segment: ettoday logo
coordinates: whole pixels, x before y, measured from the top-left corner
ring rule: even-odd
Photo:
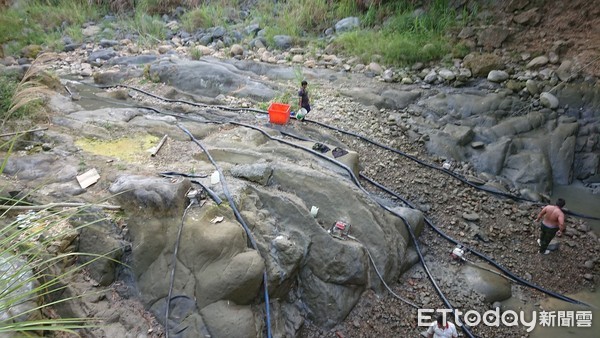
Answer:
[[[449,309],[418,309],[418,326],[430,326],[437,316],[437,314],[441,314],[445,320],[452,320],[458,326],[466,325],[470,327],[474,327],[482,324],[490,327],[511,326],[525,326],[527,332],[531,332],[537,325],[543,326],[582,327],[591,327],[592,321],[592,311],[533,311],[529,313],[522,311],[517,312],[512,310],[508,310],[501,313],[499,308],[487,311],[482,314],[476,311],[472,310],[464,312],[457,310],[453,311]]]

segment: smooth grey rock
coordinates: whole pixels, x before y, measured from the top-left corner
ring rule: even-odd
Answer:
[[[423,80],[425,83],[432,84],[438,80],[438,76],[436,71],[435,70],[431,70],[424,78]]]
[[[122,64],[123,65],[139,65],[151,63],[157,60],[159,56],[155,55],[137,55],[135,56],[117,57],[110,60],[108,63],[112,65]]]
[[[573,62],[570,60],[566,60],[561,63],[561,64],[556,71],[556,73],[558,77],[561,81],[567,82],[571,80],[577,76],[577,71],[575,70]]]
[[[473,128],[466,126],[460,126],[452,124],[448,124],[444,127],[443,131],[447,133],[456,140],[456,143],[461,146],[464,146],[469,143],[473,139],[474,135]]]
[[[212,31],[213,40],[214,39],[221,39],[224,37],[226,33],[226,29],[225,28],[221,26],[216,26]]]
[[[551,190],[553,178],[553,171],[549,161],[545,155],[538,152],[523,151],[507,157],[504,168],[502,170],[502,176],[508,178],[514,185],[528,188],[536,192],[546,192]]]
[[[215,97],[221,94],[228,95],[234,95],[238,97],[247,97],[262,101],[270,101],[276,94],[275,90],[266,85],[263,81],[249,77],[247,72],[243,72],[235,66],[227,63],[214,60],[200,60],[196,61],[180,60],[164,60],[152,65],[150,70],[158,75],[162,81],[166,82],[180,90],[196,95]]]
[[[241,178],[264,185],[267,185],[268,181],[271,176],[273,172],[273,168],[267,163],[259,163],[255,164],[247,164],[234,166],[231,170],[231,174],[235,177]]]
[[[462,216],[465,220],[470,221],[477,221],[481,218],[480,217],[477,213],[463,213]]]
[[[493,70],[488,74],[487,79],[492,82],[496,82],[499,83],[504,81],[508,79],[509,78],[509,74],[507,72],[499,70]]]
[[[531,68],[536,68],[541,67],[546,65],[549,61],[547,56],[538,56],[531,60],[526,66],[526,68],[530,69]]]
[[[292,45],[292,37],[288,35],[276,35],[272,38],[274,39],[275,47],[282,50],[289,49]]]
[[[0,256],[0,282],[3,286],[3,297],[0,298],[0,318],[10,318],[11,323],[29,321],[33,319],[43,319],[35,296],[35,290],[38,285],[37,280],[34,276],[32,271],[28,264],[24,259],[12,255],[4,249]],[[8,335],[10,338],[18,336]]]
[[[485,143],[478,141],[471,143],[471,147],[474,149],[481,149],[485,147]]]
[[[544,92],[540,94],[540,101],[543,106],[547,108],[554,109],[558,108],[559,104],[559,102],[557,98],[552,94],[548,92]]]
[[[119,44],[119,42],[115,40],[103,39],[101,39],[99,43],[101,47],[105,48],[115,46]]]
[[[443,68],[438,71],[438,75],[447,81],[452,81],[456,78],[456,74],[450,70]]]
[[[247,26],[246,26],[245,30],[246,34],[251,36],[254,37],[261,29],[259,24],[258,23],[254,23]]]
[[[528,92],[532,95],[535,95],[539,93],[539,89],[538,85],[536,81],[532,79],[528,79],[525,84]]]
[[[511,288],[511,283],[505,278],[493,273],[469,264],[462,266],[460,271],[461,275],[466,279],[467,284],[476,292],[484,296],[486,302],[491,303],[505,300],[511,297],[512,293]],[[486,263],[477,263],[492,271],[495,268]]]
[[[246,338],[252,338],[257,337],[259,333],[256,330],[257,324],[255,320],[253,312],[250,306],[240,306],[230,301],[222,300],[209,305],[200,310],[203,319],[212,336],[217,337]]]
[[[124,209],[132,213],[155,214],[158,216],[166,216],[175,214],[179,214],[184,207],[185,199],[185,192],[189,189],[191,184],[188,180],[181,180],[173,181],[162,178],[131,175],[122,175],[109,187],[109,192],[115,195],[115,199],[119,202]]]
[[[358,17],[348,17],[338,21],[335,25],[335,30],[337,33],[341,33],[353,30],[359,27],[360,23],[360,21]]]
[[[473,76],[480,77],[487,76],[491,70],[498,70],[504,68],[504,64],[499,56],[489,53],[480,54],[476,53],[471,53],[464,57],[463,62],[464,66],[472,72]]]
[[[116,56],[117,55],[115,51],[111,48],[107,48],[109,49],[103,49],[92,52],[88,57],[88,62],[93,63],[94,63],[98,60],[103,60],[105,61],[110,59]]]

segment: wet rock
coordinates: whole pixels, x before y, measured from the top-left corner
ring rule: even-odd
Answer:
[[[475,266],[469,264],[461,267],[460,273],[464,276],[467,284],[476,292],[484,296],[486,302],[491,303],[498,301],[502,301],[510,298],[512,294],[511,289],[511,283],[506,279],[498,275]],[[477,263],[482,267],[493,270],[494,268],[488,264],[484,263]]]

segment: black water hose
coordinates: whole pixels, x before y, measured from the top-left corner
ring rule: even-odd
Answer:
[[[430,164],[416,157],[376,141],[354,132],[348,131],[317,121],[304,118],[303,121],[315,124],[319,126],[358,138],[366,142],[395,153],[411,160],[419,164],[439,171],[453,177],[466,184],[478,190],[515,200],[531,203],[535,205],[543,205],[542,203],[519,196],[508,193],[490,189],[484,187],[468,181],[466,178],[450,170]],[[127,88],[166,102],[175,103],[182,103],[194,106],[203,107],[208,107],[220,109],[228,111],[248,111],[263,114],[268,114],[268,112],[260,109],[250,108],[240,108],[217,105],[213,105],[205,104],[183,100],[170,99],[162,97],[132,86],[119,84],[117,85],[105,85],[101,86],[86,84],[95,87],[105,89],[109,88],[122,87]],[[600,220],[600,217],[588,215],[568,210],[562,210],[567,214],[575,217],[594,220]]]
[[[536,204],[540,203],[526,199],[521,197],[495,191],[488,190],[473,184],[455,173],[426,163],[413,156],[404,153],[398,150],[391,148],[362,136],[354,133],[344,131],[321,123],[316,121],[305,120],[333,130],[360,138],[375,145],[407,157],[421,164],[441,171],[452,176],[477,189],[491,193],[530,202]],[[487,261],[508,275],[522,283],[554,297],[576,304],[589,305],[562,295],[544,289],[528,282],[514,275],[494,261],[486,256],[476,251],[468,249],[474,254]],[[256,127],[241,123],[230,121],[231,124],[238,125],[258,130],[269,138],[301,148],[327,160],[332,160],[332,159],[313,151],[279,139],[273,138],[268,134]],[[123,86],[132,89],[153,97],[170,102],[181,102],[196,106],[213,107],[213,106],[178,100],[173,100],[165,99],[137,88],[128,86]],[[425,221],[439,234],[446,239],[456,244],[459,243],[434,226],[432,222],[425,218]],[[252,111],[264,114],[267,112],[256,109],[247,109],[224,107],[218,107],[218,108],[231,111]],[[364,192],[368,193],[360,184],[357,178],[349,168],[337,161],[333,161],[346,168],[350,174],[353,180]],[[572,215],[585,218],[596,219],[596,218],[589,216],[572,213]],[[167,114],[181,118],[194,119],[176,114]],[[164,113],[152,107],[139,107],[150,109],[159,113]],[[296,137],[298,136],[289,134],[287,136]],[[112,88],[117,86],[108,86],[105,88]],[[387,210],[390,209],[378,203]],[[390,210],[394,215],[396,213]],[[390,190],[386,188],[383,190]],[[430,280],[435,283],[432,279]]]
[[[185,127],[180,124],[176,124],[180,129],[189,136],[192,141],[202,149],[219,174],[223,191],[237,220],[242,226],[247,235],[253,249],[259,252],[257,244],[251,231],[236,206],[235,202],[231,196],[225,180],[225,177],[221,169],[208,151],[206,147],[194,137],[192,133],[188,131]],[[271,329],[270,306],[268,287],[268,281],[266,269],[263,272],[263,284],[266,316],[267,338],[272,338]]]
[[[188,211],[196,202],[196,200],[190,198],[190,201],[188,205],[185,209],[183,213],[180,225],[178,228],[178,231],[173,254],[172,263],[171,276],[170,274],[168,294],[166,302],[165,321],[165,334],[166,338],[169,338],[169,327],[170,305],[172,297],[172,293],[174,284],[174,280],[177,263],[177,255],[180,244],[181,236],[183,228],[186,215]]]
[[[160,176],[167,177],[179,176],[183,177],[190,178],[190,182],[200,185],[217,205],[220,205],[222,202],[221,198],[211,189],[201,182],[197,180],[192,179],[195,178],[205,178],[208,176],[206,175],[194,175],[176,172],[167,172],[159,173]]]
[[[480,258],[491,264],[503,272],[507,276],[524,285],[535,289],[546,294],[570,303],[587,306],[589,307],[590,305],[560,294],[543,288],[525,280],[514,274],[493,260],[482,253],[468,247],[451,237],[434,225],[430,219],[424,216],[424,221],[438,234],[450,242],[456,245],[461,245]],[[397,198],[410,207],[416,210],[416,207],[410,202],[381,184],[361,174],[360,177],[389,194]]]
[[[387,146],[356,133],[346,131],[317,121],[309,120],[303,120],[311,123],[352,136],[359,138],[367,142],[406,157],[422,165],[438,170],[451,176],[477,189],[494,194],[538,204],[540,203],[510,194],[485,189],[470,182],[453,172],[427,163],[413,156],[407,154],[401,151]],[[532,284],[513,274],[490,258],[479,252],[466,247],[477,256],[485,260],[499,269],[507,275],[523,284],[554,297],[564,300],[570,303],[588,305],[584,303],[542,288],[536,285]],[[137,88],[129,86],[124,86],[126,87],[161,100],[165,100],[169,102],[183,102],[194,106],[213,107],[213,106],[184,101],[166,99],[161,97]],[[440,235],[447,240],[455,244],[460,243],[436,227],[428,218],[424,217],[427,224]],[[413,208],[416,208],[400,196],[394,193],[385,187],[371,180],[372,183],[387,192],[397,197]],[[222,109],[232,111],[243,111],[244,109],[226,107]],[[592,216],[582,215],[576,214],[573,216],[592,219],[598,219]],[[236,122],[229,122],[231,123],[246,127],[253,128],[253,126]],[[331,159],[317,152],[310,150],[313,154],[329,159]],[[299,138],[295,135],[279,131],[283,134],[290,137]],[[164,113],[152,107],[140,107],[153,110],[159,113]],[[268,112],[256,109],[252,109],[252,111],[265,114]],[[354,182],[360,185],[360,183],[351,171]],[[170,115],[182,118],[190,118],[175,114],[168,114]],[[272,139],[269,135],[265,133],[266,136]],[[111,88],[116,86],[108,86]],[[304,137],[300,139],[306,140]],[[293,145],[291,142],[287,144]],[[567,211],[567,213],[573,214]]]
[[[468,185],[478,190],[512,199],[531,203],[535,205],[543,205],[542,203],[519,196],[486,188],[468,181],[466,178],[450,170],[430,164],[414,156],[408,154],[397,149],[388,146],[359,134],[328,125],[324,123],[312,120],[305,120],[304,121],[318,125],[325,128],[358,138],[366,142],[395,153],[411,160],[421,165],[434,169],[451,176]],[[594,220],[600,220],[600,217],[592,216],[583,214],[568,210],[562,210],[568,214],[576,217]]]
[[[258,131],[268,138],[311,153],[317,156],[333,163],[346,170],[354,182],[356,186],[368,196],[372,195],[361,185],[359,180],[350,168],[346,165],[321,153],[294,143],[281,139],[273,137],[263,130],[258,127],[239,122],[231,121],[230,124],[241,126]],[[400,214],[384,205],[378,201],[374,201],[379,205],[401,219],[403,221],[411,236],[412,241],[419,256],[420,261],[423,266],[428,277],[437,293],[448,309],[451,309],[456,315],[456,311],[444,294],[433,277],[425,262],[416,238],[408,221]],[[467,336],[474,338],[476,338],[465,324],[460,326]]]

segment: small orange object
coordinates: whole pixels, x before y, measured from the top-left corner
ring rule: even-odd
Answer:
[[[291,105],[287,104],[279,103],[271,103],[268,109],[269,118],[269,122],[276,124],[286,124],[289,122],[290,116]]]

